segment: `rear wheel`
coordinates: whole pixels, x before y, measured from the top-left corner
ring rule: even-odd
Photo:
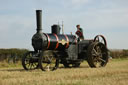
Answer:
[[[93,42],[88,48],[87,53],[87,57],[88,57],[87,61],[90,67],[102,67],[106,65],[108,61],[108,52],[106,47],[103,43],[99,42]]]

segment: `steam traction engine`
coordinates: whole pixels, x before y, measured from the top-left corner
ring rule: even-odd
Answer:
[[[42,10],[36,10],[37,26],[37,33],[33,35],[32,40],[32,45],[34,49],[34,51],[27,52],[23,57],[22,60],[22,64],[25,70],[31,70],[39,68],[43,69],[41,70],[43,71],[50,70],[52,71],[58,68],[59,64],[63,64],[65,68],[66,67],[79,67],[81,63],[86,59],[90,67],[102,67],[106,65],[108,61],[108,55],[107,44],[105,38],[101,35],[97,35],[94,39],[90,40],[83,40],[78,42],[76,37],[75,35],[61,34],[60,33],[60,26],[58,25],[54,25],[51,27],[52,33],[46,33],[42,32]]]

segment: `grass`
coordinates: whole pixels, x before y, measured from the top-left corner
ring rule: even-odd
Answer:
[[[21,62],[17,62],[16,64],[12,63],[8,63],[5,61],[1,62],[0,63],[0,69],[4,68],[8,68],[17,67],[21,67]]]
[[[21,65],[15,66],[17,67],[12,66],[6,67],[1,67],[0,70],[0,85],[127,85],[128,83],[128,59],[114,59],[109,62],[106,67],[100,68],[90,68],[87,63],[88,62],[85,62],[81,64],[80,68],[63,68],[63,66],[59,66],[61,67],[55,71],[50,72],[43,72],[39,69],[31,71],[25,71],[22,67]]]

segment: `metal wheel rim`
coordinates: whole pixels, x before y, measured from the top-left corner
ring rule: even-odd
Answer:
[[[42,59],[42,64],[41,62],[42,70],[45,71],[51,71],[55,70],[57,66],[56,67],[57,62],[58,62],[56,58],[52,56],[43,56]]]
[[[37,56],[36,57],[34,53],[35,52],[30,52],[26,54],[25,57],[24,61],[23,61],[26,69],[29,70],[33,70],[39,67],[37,66],[39,65],[38,62],[39,61],[35,62],[33,58],[35,56],[36,58],[37,59],[38,59]]]
[[[108,55],[107,54],[107,53],[102,51],[104,51],[103,48],[104,50],[103,45],[103,44],[100,43],[100,44],[94,46],[92,52],[91,51],[92,55],[92,59],[94,63],[94,64],[96,67],[100,67],[104,65],[104,63],[106,63],[107,62],[104,56]]]

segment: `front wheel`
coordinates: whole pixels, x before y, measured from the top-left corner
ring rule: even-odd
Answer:
[[[40,69],[43,71],[53,71],[57,69],[59,65],[59,58],[57,58],[57,56],[55,54],[51,55],[44,55],[46,54],[42,52],[40,55],[40,58],[38,62],[39,62]]]
[[[99,42],[94,42],[91,44],[90,45],[88,48],[87,53],[87,57],[88,57],[87,61],[90,67],[102,67],[106,65],[108,61],[108,51],[106,47],[103,43]]]
[[[38,57],[39,54],[33,51],[28,51],[30,52],[25,53],[23,57],[22,58],[22,65],[25,70],[33,70],[38,68],[39,66],[38,62],[39,56]]]

